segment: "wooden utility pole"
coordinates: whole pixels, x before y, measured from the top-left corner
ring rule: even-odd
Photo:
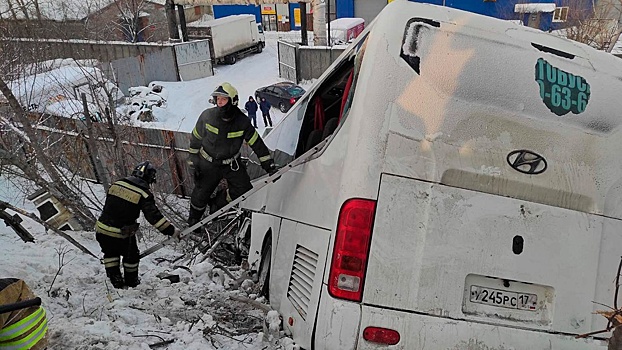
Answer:
[[[187,24],[185,14],[184,5],[177,5],[177,7],[182,37],[182,41],[186,42],[189,41],[188,36]]]

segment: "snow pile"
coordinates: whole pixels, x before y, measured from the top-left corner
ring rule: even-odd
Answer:
[[[245,298],[257,303],[244,289],[234,289],[231,278],[225,273],[214,283],[214,265],[208,261],[182,268],[171,262],[181,253],[167,247],[142,260],[139,269],[141,283],[137,288],[120,290],[112,288],[105,275],[104,267],[99,260],[81,252],[55,233],[48,233],[36,223],[26,218],[22,224],[35,236],[36,243],[24,243],[10,228],[0,225],[0,244],[4,261],[0,268],[0,278],[22,278],[42,300],[49,316],[49,349],[149,349],[149,345],[166,343],[166,349],[232,349],[258,350],[270,345],[263,340],[264,312],[238,300]],[[19,190],[0,177],[0,199],[32,211],[32,205],[24,199]],[[72,237],[97,255],[102,254],[91,230],[90,232],[71,232]],[[180,277],[177,284],[166,278],[158,278],[171,275]],[[140,242],[139,247],[143,250],[154,242]],[[282,333],[272,327],[273,341]],[[286,342],[292,350],[290,338],[275,343]],[[241,284],[252,287],[252,282],[244,280]]]
[[[142,260],[139,269],[141,283],[137,288],[121,290],[113,289],[107,279],[101,262],[81,252],[62,238],[26,218],[22,224],[35,237],[36,243],[23,243],[11,229],[0,224],[0,245],[3,257],[0,276],[22,278],[43,301],[43,305],[48,312],[50,349],[149,349],[149,345],[166,343],[166,349],[236,349],[255,350],[271,348],[294,350],[299,349],[290,338],[284,338],[279,314],[271,311],[268,323],[264,322],[264,312],[255,305],[266,302],[263,298],[256,298],[257,286],[240,271],[233,271],[233,278],[221,267],[216,267],[209,261],[183,267],[171,262],[181,254],[172,247],[164,248]],[[222,82],[230,82],[239,90],[240,108],[257,89],[279,81],[276,48],[276,40],[268,40],[262,53],[249,56],[230,66],[216,66],[214,76],[186,82],[154,82],[147,87],[133,89],[133,102],[150,106],[155,122],[135,122],[142,126],[190,132],[203,109],[214,106],[208,102],[211,92]],[[0,175],[0,199],[30,211],[35,209],[21,193]],[[102,257],[92,230],[82,232],[71,232],[72,236],[96,255]],[[271,109],[273,123],[278,124],[284,116],[279,110]],[[69,64],[60,64],[59,70],[71,73],[76,68]],[[142,251],[156,242],[139,241],[139,247]],[[259,132],[263,134],[265,127],[259,115]],[[264,341],[264,325],[268,333],[269,342]],[[154,89],[155,85],[163,86],[159,92]],[[59,79],[50,77],[50,84]],[[306,82],[303,87],[311,86],[311,82]],[[46,78],[45,73],[36,78]]]

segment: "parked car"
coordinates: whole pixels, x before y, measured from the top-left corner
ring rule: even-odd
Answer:
[[[303,88],[290,82],[280,82],[269,86],[263,87],[255,91],[255,99],[258,101],[262,98],[265,98],[272,106],[277,107],[283,113],[287,112],[305,92]]]

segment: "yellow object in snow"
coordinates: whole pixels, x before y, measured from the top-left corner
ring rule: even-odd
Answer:
[[[28,349],[39,350],[44,349],[47,345],[47,322],[46,313],[43,307],[39,306],[32,306],[0,314],[0,350],[17,350]],[[0,305],[6,305],[33,299],[36,298],[34,294],[23,280],[11,278],[0,279]]]

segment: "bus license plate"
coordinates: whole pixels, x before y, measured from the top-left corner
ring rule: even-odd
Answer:
[[[514,292],[501,290],[473,285],[472,284],[470,291],[470,302],[484,304],[500,307],[531,311],[535,311],[537,306],[537,295],[533,294]]]

